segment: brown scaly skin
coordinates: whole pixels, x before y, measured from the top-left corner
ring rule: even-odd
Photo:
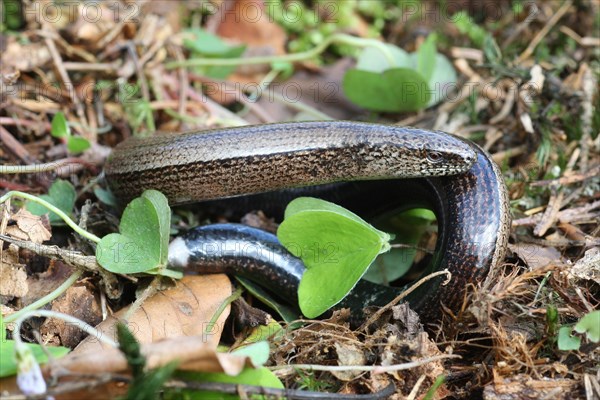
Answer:
[[[490,270],[502,263],[510,226],[507,192],[499,170],[486,153],[477,146],[447,134],[411,128],[353,122],[307,122],[261,125],[190,133],[174,136],[158,136],[142,140],[128,140],[114,150],[105,167],[106,176],[110,187],[119,198],[128,200],[153,187],[166,194],[172,204],[206,200],[342,181],[353,181],[330,191],[318,195],[362,214],[423,206],[433,209],[438,219],[439,231],[435,255],[425,272],[448,269],[454,277],[447,286],[439,286],[443,278],[431,281],[408,297],[412,306],[427,320],[437,320],[440,315],[440,301],[454,311],[461,306],[466,285],[482,281]],[[298,281],[286,279],[284,285],[276,280],[291,266],[281,262],[255,268],[249,262],[246,269],[234,268],[230,259],[226,266],[215,256],[213,266],[203,268],[208,272],[237,272],[252,278],[253,274],[262,274],[261,283],[270,282],[273,289],[288,299],[294,299]],[[366,304],[384,305],[402,290],[361,282],[342,304],[357,310]],[[254,209],[261,208],[261,195],[254,195],[246,202]],[[231,232],[221,231],[214,240],[224,240],[230,235],[238,238],[233,227]],[[192,246],[193,233],[183,239]]]
[[[105,165],[105,173],[111,189],[120,199],[131,199],[150,187],[159,189],[175,204],[277,190],[285,188],[354,180],[403,178],[448,175],[464,172],[473,164],[475,155],[469,145],[445,133],[402,127],[340,121],[336,122],[305,122],[261,125],[159,136],[143,139],[131,139],[122,143],[115,149]]]

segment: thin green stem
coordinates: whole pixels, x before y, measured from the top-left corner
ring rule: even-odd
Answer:
[[[63,313],[47,310],[37,310],[26,313],[15,321],[14,339],[15,343],[15,349],[24,344],[19,333],[23,322],[28,318],[33,317],[37,317],[58,318],[76,326],[85,332],[108,345],[113,347],[118,348],[118,344],[113,340],[108,338],[107,335],[99,331],[85,322],[79,319]]]
[[[80,227],[67,215],[64,212],[48,202],[38,197],[23,192],[17,191],[10,191],[0,198],[0,204],[5,203],[9,198],[16,197],[20,197],[32,201],[41,205],[58,215],[63,221],[77,233],[83,237],[87,238],[87,239],[96,243],[98,243],[102,240],[94,234],[88,232]]]
[[[439,387],[446,381],[446,377],[443,375],[439,375],[436,379],[435,381],[426,394],[424,398],[424,400],[429,400],[433,399]]]
[[[543,279],[539,285],[538,287],[535,295],[532,304],[535,304],[538,300],[542,290],[544,288],[548,281],[552,273],[553,272],[550,272],[546,273]]]
[[[210,334],[217,320],[224,311],[226,307],[241,296],[242,292],[242,287],[238,287],[235,292],[234,292],[223,301],[219,307],[215,312],[212,317],[205,329],[205,334]]]
[[[261,91],[264,91],[275,79],[280,73],[282,71],[274,69],[271,69],[267,75],[263,78],[259,84]]]
[[[333,43],[350,45],[355,47],[362,48],[370,46],[378,48],[384,55],[390,64],[390,66],[396,65],[394,58],[386,45],[380,41],[373,39],[360,38],[345,34],[337,33],[328,37],[312,49],[302,52],[290,54],[273,56],[265,56],[245,58],[204,58],[170,62],[165,65],[166,69],[173,69],[183,67],[212,66],[233,66],[244,65],[267,64],[275,62],[294,62],[307,60],[317,56]]]
[[[70,287],[79,279],[82,274],[79,270],[75,272],[57,288],[50,293],[46,295],[25,307],[18,311],[5,317],[4,320],[7,323],[13,322],[20,318],[25,314],[36,310],[49,303],[58,297],[63,293]]]
[[[166,268],[161,268],[163,269],[159,269],[156,275],[167,277],[174,279],[180,279],[183,277],[183,273],[181,271],[177,271]],[[147,273],[151,274],[154,272],[147,271]]]
[[[265,76],[259,84],[259,89],[251,91],[253,92],[247,97],[250,102],[256,102],[260,96],[274,80],[281,71],[275,69],[271,69],[269,73]]]

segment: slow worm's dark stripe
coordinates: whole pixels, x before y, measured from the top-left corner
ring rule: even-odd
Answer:
[[[509,231],[509,221],[507,193],[498,169],[486,153],[477,146],[445,133],[409,128],[352,122],[301,122],[243,127],[125,141],[114,150],[105,167],[105,172],[110,187],[118,197],[127,200],[150,188],[162,190],[173,204],[237,196],[296,187],[344,181],[362,181],[343,184],[332,191],[323,191],[320,195],[361,214],[423,206],[433,209],[438,219],[439,232],[435,255],[426,272],[448,268],[454,277],[449,285],[440,287],[441,278],[427,285],[409,297],[411,303],[424,317],[438,317],[440,301],[452,309],[460,308],[466,284],[479,282],[502,261]],[[210,256],[197,253],[198,260],[213,260],[202,264],[206,272],[235,271],[269,286],[285,298],[294,298],[299,276],[296,265],[279,257],[273,262],[239,253],[220,254],[213,251]],[[195,240],[201,237],[216,244],[228,239],[248,244],[261,240],[275,240],[250,229],[222,225],[193,231],[178,241],[179,245],[197,246]],[[361,283],[346,304],[370,303],[382,305],[398,293],[398,289]],[[260,209],[265,196],[255,195],[236,202],[253,204],[252,209]]]

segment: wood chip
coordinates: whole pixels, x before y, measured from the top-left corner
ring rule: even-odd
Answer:
[[[11,297],[22,297],[26,295],[28,291],[27,276],[23,264],[19,264],[18,249],[11,244],[7,250],[2,251],[0,262],[0,295]]]

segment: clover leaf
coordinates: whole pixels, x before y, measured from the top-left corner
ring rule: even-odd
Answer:
[[[366,109],[383,112],[397,112],[416,111],[434,105],[445,99],[454,86],[457,79],[455,70],[450,62],[444,55],[437,52],[435,44],[436,36],[432,34],[428,36],[416,52],[409,54],[403,50],[393,45],[387,44],[387,56],[379,48],[369,47],[364,48],[358,58],[356,68],[348,70],[343,79],[343,90],[347,97],[356,104]]]
[[[301,258],[307,269],[302,278],[298,292],[299,306],[304,315],[310,318],[316,317],[342,300],[355,285],[378,254],[389,250],[389,235],[374,228],[355,214],[336,205],[319,199],[305,197],[296,199],[289,204],[285,213],[285,218],[278,230],[277,235],[283,246],[296,256]]]
[[[415,111],[423,108],[429,103],[430,97],[427,81],[417,72],[408,68],[393,68],[380,73],[354,69],[347,70],[342,83],[345,94],[353,103],[370,110],[385,112],[402,112]]]
[[[70,136],[71,132],[70,128],[67,123],[65,116],[62,112],[57,112],[54,116],[51,123],[51,136],[58,138],[65,138]]]
[[[430,34],[424,42],[420,45],[418,50],[416,53],[417,62],[416,60],[416,70],[420,72],[423,77],[428,81],[432,78],[436,65],[436,57],[435,34]]]
[[[600,342],[600,311],[596,310],[589,313],[582,317],[580,321],[575,325],[574,330],[579,333],[585,333],[590,341],[596,343]]]
[[[75,154],[81,153],[86,150],[90,147],[90,142],[86,139],[82,137],[78,136],[70,136],[67,140],[67,149],[70,153]]]
[[[70,216],[76,199],[76,193],[72,184],[67,181],[59,179],[52,184],[47,195],[41,195],[40,198],[53,205]],[[47,210],[47,208],[38,203],[28,202],[26,207],[28,211],[35,215],[43,215],[49,212],[48,219],[52,225],[59,225],[64,224],[64,221],[56,214]]]
[[[568,326],[562,326],[558,332],[557,343],[559,350],[565,351],[574,350],[579,350],[581,343],[581,338],[576,336],[571,336],[572,327]]]
[[[166,197],[160,192],[153,190],[148,190],[143,193],[141,197],[135,199],[128,205],[123,213],[120,225],[120,233],[114,233],[103,237],[96,250],[96,256],[99,263],[106,269],[112,272],[125,274],[140,273],[147,273],[167,275],[177,277],[181,275],[166,269],[170,222],[170,211]]]

